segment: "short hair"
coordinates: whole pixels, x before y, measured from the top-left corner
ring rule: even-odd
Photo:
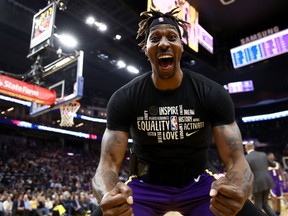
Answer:
[[[153,21],[154,20],[160,17],[164,17],[170,19],[173,23],[174,21],[175,25],[180,27],[184,29],[185,30],[187,30],[187,26],[186,25],[190,23],[178,18],[177,15],[180,11],[179,7],[176,7],[171,10],[171,11],[164,13],[152,9],[149,11],[145,11],[140,14],[140,18],[141,17],[145,18],[143,20],[139,22],[138,27],[139,27],[137,33],[136,39],[137,39],[142,36],[146,36],[145,37],[138,45],[142,48],[143,51],[145,49],[145,45],[147,41],[148,33],[149,35],[150,26]],[[180,37],[182,36],[180,35],[179,35]]]
[[[250,150],[255,148],[255,146],[253,142],[249,141],[245,146],[245,149]]]

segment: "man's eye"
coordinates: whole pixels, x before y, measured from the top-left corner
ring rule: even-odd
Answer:
[[[152,37],[149,39],[153,42],[155,42],[159,40],[159,38],[155,36],[153,37]]]
[[[169,39],[174,41],[175,40],[177,39],[177,36],[173,34],[174,35],[170,35]]]

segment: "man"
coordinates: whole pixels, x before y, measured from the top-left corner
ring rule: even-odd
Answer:
[[[274,186],[274,184],[273,180],[268,171],[268,167],[270,166],[275,167],[275,164],[271,161],[269,159],[265,152],[255,151],[255,146],[253,142],[249,142],[245,145],[245,149],[247,153],[246,157],[249,164],[254,174],[255,178],[255,180],[253,190],[253,195],[254,203],[257,208],[262,209],[270,216],[275,216],[277,215],[272,209],[268,203],[268,199],[270,191]]]
[[[12,200],[12,195],[8,194],[5,200],[4,202],[3,200],[3,204],[4,214],[6,216],[11,216],[12,214],[13,203]]]
[[[100,161],[92,181],[94,194],[99,201],[103,215],[120,215],[153,216],[163,215],[169,211],[177,211],[184,215],[219,216],[234,216],[240,211],[249,196],[253,185],[253,174],[245,158],[240,131],[234,119],[234,108],[230,97],[222,86],[196,73],[181,68],[180,61],[183,50],[179,26],[185,28],[185,22],[173,16],[179,11],[175,9],[165,14],[155,11],[141,13],[144,18],[139,24],[138,37],[145,36],[144,40],[139,44],[151,63],[152,71],[138,77],[115,92],[108,103],[107,127],[102,140]],[[212,133],[221,157],[226,167],[226,176],[216,180],[208,169],[208,147],[211,142]],[[128,145],[129,133],[133,140],[133,153],[130,158],[132,175],[126,184],[119,181],[118,175],[121,164]],[[254,214],[254,209],[248,212]]]
[[[32,213],[32,207],[31,206],[29,197],[27,193],[25,194],[24,194],[23,198],[25,213],[29,215],[30,214]]]
[[[283,191],[282,190],[284,189],[283,186],[285,187],[287,186],[283,184],[283,180],[285,179],[283,172],[283,169],[280,163],[275,160],[275,156],[274,153],[270,152],[269,154],[268,152],[268,158],[269,160],[274,162],[275,166],[276,167],[273,167],[269,166],[268,169],[271,176],[274,182],[275,186],[275,187],[272,188],[270,192],[271,196],[272,206],[277,215],[281,215],[281,200],[283,196],[282,195]]]

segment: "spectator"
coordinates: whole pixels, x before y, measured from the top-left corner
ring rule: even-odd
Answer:
[[[50,197],[48,196],[46,197],[45,198],[45,205],[44,205],[47,210],[48,208],[49,213],[48,211],[48,214],[52,212],[53,207],[53,203]]]
[[[5,214],[4,208],[3,207],[3,203],[1,195],[0,197],[0,216],[4,216]]]
[[[23,198],[23,194],[21,193],[19,193],[16,198],[17,199],[13,201],[13,205],[12,212],[13,216],[19,215],[24,216],[28,215],[26,214],[25,213],[25,208]]]
[[[9,194],[6,196],[6,199],[3,203],[3,208],[5,215],[6,216],[12,216],[12,211],[13,207],[12,196],[13,195]]]

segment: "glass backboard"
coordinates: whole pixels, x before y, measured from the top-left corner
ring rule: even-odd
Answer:
[[[44,66],[44,70],[42,75],[41,82],[44,83],[43,87],[57,91],[56,92],[56,100],[54,105],[50,106],[34,103],[31,104],[30,111],[30,116],[37,116],[58,108],[62,105],[74,101],[81,99],[83,95],[84,82],[83,73],[83,68],[84,52],[80,51],[73,55],[66,55],[56,60],[48,65]]]

